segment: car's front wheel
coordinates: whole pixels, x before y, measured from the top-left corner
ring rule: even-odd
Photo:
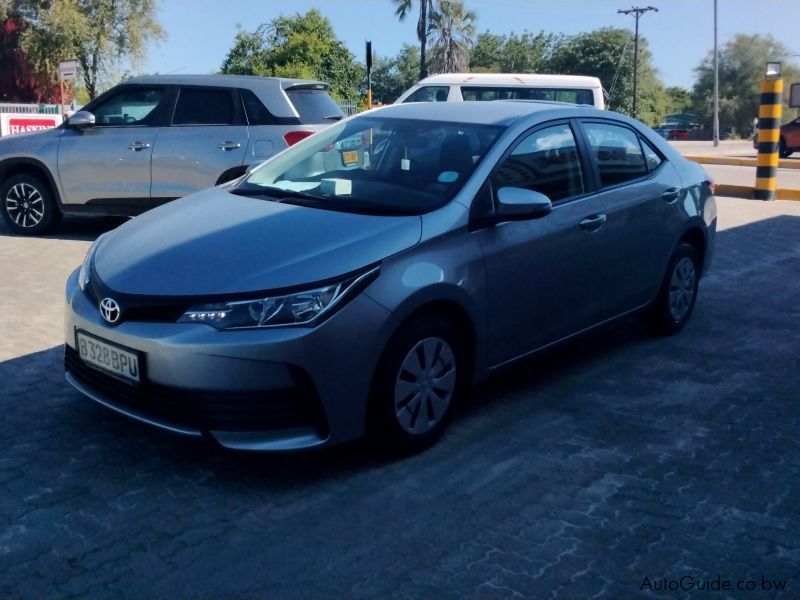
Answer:
[[[407,453],[421,450],[431,445],[442,434],[449,419],[469,380],[467,372],[468,368],[462,335],[451,321],[435,315],[423,315],[405,324],[389,343],[377,370],[371,398],[369,432],[372,439],[385,449],[396,452]]]
[[[697,253],[693,246],[687,243],[681,243],[673,254],[670,260],[668,268],[656,299],[645,314],[645,322],[654,334],[661,335],[669,335],[677,333],[685,326],[692,314],[698,293],[699,273],[700,265]]]
[[[54,228],[61,219],[61,214],[54,200],[49,186],[36,175],[25,173],[20,173],[7,178],[0,186],[0,212],[11,230],[15,233],[26,235],[38,235],[46,233]]]

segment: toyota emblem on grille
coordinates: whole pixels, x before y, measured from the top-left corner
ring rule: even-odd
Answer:
[[[113,324],[119,321],[121,313],[121,310],[118,304],[114,299],[107,297],[100,301],[99,308],[102,316],[108,323]]]

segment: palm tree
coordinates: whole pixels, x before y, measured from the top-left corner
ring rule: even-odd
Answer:
[[[429,31],[435,37],[430,54],[431,71],[442,73],[466,71],[468,67],[470,50],[474,44],[475,28],[474,23],[476,16],[474,12],[466,9],[462,0],[438,0],[436,9],[431,15]]]
[[[426,55],[426,45],[431,16],[434,11],[434,0],[418,0],[419,8],[419,18],[417,24],[417,34],[420,45],[420,62],[419,79],[422,80],[427,76]],[[399,20],[403,22],[412,9],[415,0],[392,0],[396,7],[395,13]]]

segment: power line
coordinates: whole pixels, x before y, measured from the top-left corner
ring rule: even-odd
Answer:
[[[618,10],[618,14],[623,14],[628,15],[633,14],[635,18],[634,68],[633,97],[633,117],[636,118],[637,114],[638,82],[638,50],[639,28],[639,20],[642,15],[650,11],[658,12],[658,8],[651,6],[645,7],[633,7],[630,9]]]

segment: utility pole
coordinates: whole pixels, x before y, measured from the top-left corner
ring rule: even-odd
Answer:
[[[651,6],[645,7],[634,7],[624,10],[618,10],[618,14],[624,14],[626,15],[633,14],[635,18],[635,35],[634,58],[634,71],[633,94],[633,118],[637,117],[638,80],[638,50],[639,28],[639,20],[642,15],[650,11],[658,12],[658,8]]]
[[[714,73],[714,98],[713,121],[713,147],[719,146],[720,139],[719,124],[719,72],[718,49],[717,0],[714,0],[714,57],[713,61]]]

